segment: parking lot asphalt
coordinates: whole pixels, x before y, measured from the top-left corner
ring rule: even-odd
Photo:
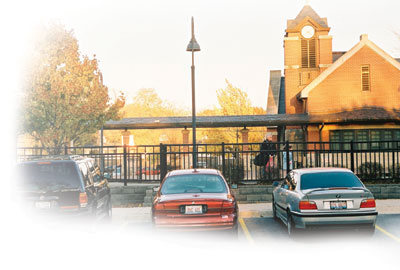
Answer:
[[[283,223],[272,218],[272,203],[259,203],[255,204],[239,204],[239,221],[240,227],[238,240],[252,244],[260,244],[272,241],[290,240],[287,234],[286,227]],[[400,200],[390,200],[376,200],[378,213],[379,213],[374,236],[367,241],[375,242],[384,241],[384,243],[388,243],[400,245]],[[150,219],[151,207],[133,207],[131,208],[113,208],[113,219],[112,224],[121,230],[127,230],[140,228],[146,231],[151,230],[151,221]],[[349,239],[352,241],[358,236],[352,231],[341,231],[335,230],[333,231],[313,231],[304,233],[308,241],[318,241],[322,239],[326,241],[329,239],[333,241],[345,241]],[[350,233],[351,237],[347,234]]]

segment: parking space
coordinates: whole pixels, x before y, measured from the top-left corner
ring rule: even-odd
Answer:
[[[248,205],[242,205],[239,220],[239,232],[238,241],[244,243],[260,245],[269,244],[276,242],[291,242],[295,241],[303,243],[336,242],[362,242],[360,243],[370,242],[375,243],[380,242],[397,245],[400,244],[400,213],[394,213],[391,211],[387,214],[381,211],[378,217],[374,236],[367,236],[354,229],[340,229],[308,230],[299,234],[295,239],[289,239],[287,232],[286,227],[281,221],[277,221],[272,218],[271,204],[260,204],[256,207]],[[139,230],[144,233],[154,234],[150,218],[150,207],[143,207],[141,208],[113,208],[113,224],[116,229],[122,232],[133,232]],[[191,237],[198,235],[202,238],[206,235],[210,235],[214,240],[218,233],[201,233],[195,232]],[[167,234],[176,234],[168,232]]]
[[[282,241],[298,241],[306,243],[309,242],[313,243],[318,242],[338,242],[359,241],[363,242],[367,241],[391,243],[396,243],[400,244],[400,230],[399,226],[400,222],[400,214],[383,214],[378,217],[376,229],[374,234],[372,237],[364,234],[356,229],[336,229],[332,228],[328,229],[324,229],[308,230],[300,232],[298,236],[293,239],[289,239],[286,229],[286,227],[281,221],[277,221],[270,217],[263,217],[243,218],[242,231],[248,231],[249,235],[245,236],[248,241],[262,244],[267,242]]]

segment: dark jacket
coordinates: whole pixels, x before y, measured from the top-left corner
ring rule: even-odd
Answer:
[[[264,140],[261,145],[260,150],[260,152],[266,155],[267,156],[275,155],[277,150],[276,149],[276,145],[271,142],[272,141]]]

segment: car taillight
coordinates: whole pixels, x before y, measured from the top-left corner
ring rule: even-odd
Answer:
[[[154,206],[154,210],[157,210],[155,211],[160,210],[164,210],[165,209],[164,204],[160,203],[155,203]]]
[[[312,210],[317,209],[317,206],[315,202],[311,201],[300,201],[299,204],[299,209],[302,210]]]
[[[376,206],[375,200],[373,199],[365,199],[367,200],[363,200],[360,205],[360,208],[375,208]]]
[[[235,211],[235,201],[233,200],[229,201],[224,201],[222,205],[222,211],[220,211],[224,214],[233,214]]]
[[[87,206],[88,198],[86,192],[81,193],[79,195],[79,199],[80,207],[85,207]]]

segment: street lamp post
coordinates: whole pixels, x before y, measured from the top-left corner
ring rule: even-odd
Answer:
[[[200,47],[195,38],[194,33],[194,20],[192,16],[191,25],[191,30],[192,34],[191,39],[188,45],[186,50],[190,52],[192,52],[192,63],[191,70],[192,92],[192,131],[193,139],[192,137],[193,147],[193,168],[197,168],[197,159],[196,138],[196,119],[195,98],[195,73],[194,56],[194,52],[200,51]]]

